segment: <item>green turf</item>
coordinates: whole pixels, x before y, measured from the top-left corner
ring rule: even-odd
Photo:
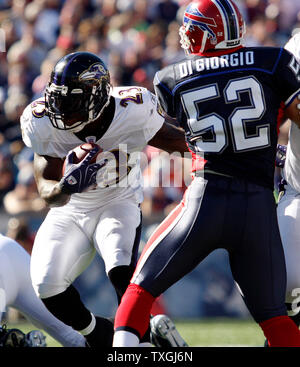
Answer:
[[[220,318],[222,319],[180,320],[175,321],[177,328],[189,346],[201,346],[205,347],[210,346],[262,346],[264,343],[264,338],[261,330],[255,322],[251,320],[246,320],[228,319]],[[24,322],[16,324],[8,324],[9,328],[15,327],[25,332],[35,329],[32,325]],[[46,333],[47,347],[57,347],[62,346]]]
[[[205,347],[210,346],[263,346],[264,342],[264,336],[259,326],[254,321],[250,320],[222,319],[205,319],[203,320],[176,321],[176,325],[178,330],[190,346],[201,346]]]
[[[36,330],[37,328],[30,323],[29,323],[25,321],[24,322],[16,323],[6,323],[8,329],[9,328],[17,328],[21,330],[22,332],[27,333],[32,330]],[[42,330],[43,332],[46,336],[46,342],[48,347],[61,347],[61,344],[59,343],[49,335],[45,332]]]

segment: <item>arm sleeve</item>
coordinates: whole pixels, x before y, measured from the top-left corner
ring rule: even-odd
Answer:
[[[158,99],[159,103],[165,114],[172,118],[176,118],[176,111],[174,102],[174,98],[172,92],[172,85],[174,82],[173,70],[169,67],[157,72],[155,75],[153,83],[156,95]]]
[[[145,123],[144,126],[144,134],[146,142],[147,142],[153,138],[153,137],[162,126],[164,122],[163,112],[162,111],[155,95],[149,91],[147,91],[148,107],[149,105],[148,112],[148,118]]]
[[[51,126],[49,126],[49,122],[46,116],[39,118],[34,117],[31,110],[31,105],[26,107],[26,108],[20,118],[20,122],[22,134],[22,138],[25,145],[30,148],[36,153],[40,155],[44,155],[61,158],[65,156],[65,151],[59,144],[52,141],[51,136]]]

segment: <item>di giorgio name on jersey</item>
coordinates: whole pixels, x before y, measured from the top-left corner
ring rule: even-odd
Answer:
[[[254,52],[252,51],[242,52],[229,54],[218,57],[200,58],[193,60],[188,60],[184,62],[178,64],[179,72],[181,78],[191,75],[195,72],[200,72],[204,70],[212,70],[222,68],[243,66],[248,65],[252,65],[255,63]]]

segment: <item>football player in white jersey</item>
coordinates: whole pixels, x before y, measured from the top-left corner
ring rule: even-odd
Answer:
[[[65,347],[85,347],[85,339],[82,335],[53,316],[46,308],[43,303],[36,295],[33,289],[30,277],[30,255],[15,241],[0,234],[0,325],[2,320],[3,314],[9,306],[18,310],[35,326],[46,331],[50,335]],[[43,340],[39,340],[40,346],[45,346]]]
[[[49,310],[58,318],[83,334],[86,338],[88,346],[112,346],[113,324],[111,320],[93,315],[81,302],[79,293],[72,284],[75,278],[85,270],[97,252],[102,256],[108,277],[115,289],[119,302],[126,289],[136,265],[141,227],[141,215],[140,204],[143,198],[142,190],[139,153],[147,143],[170,152],[175,151],[182,153],[187,151],[183,131],[165,122],[157,103],[156,97],[147,89],[139,87],[112,87],[110,83],[109,71],[98,56],[85,52],[75,52],[64,57],[54,66],[44,97],[28,105],[21,117],[21,125],[24,143],[35,152],[34,162],[36,182],[40,195],[49,205],[51,209],[38,231],[32,251],[31,272],[34,289]],[[72,149],[86,142],[97,143],[83,161],[77,164],[73,163]],[[104,151],[100,155],[98,145]],[[97,155],[97,162],[91,162]],[[62,173],[64,162],[66,162],[63,175]]]
[[[299,311],[300,299],[300,243],[300,130],[295,124],[291,124],[289,135],[289,140],[286,149],[286,157],[284,161],[285,146],[279,146],[282,155],[281,164],[283,167],[282,174],[286,184],[284,188],[284,193],[279,200],[277,212],[281,236],[285,254],[287,271],[287,286],[286,299],[287,307],[289,311],[289,315],[299,327],[300,323],[300,315]],[[300,61],[300,33],[297,33],[289,40],[285,47],[289,51]],[[294,67],[291,63],[290,68]]]

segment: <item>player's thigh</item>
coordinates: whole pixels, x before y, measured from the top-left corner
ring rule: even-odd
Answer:
[[[20,273],[23,269],[19,267],[14,267],[14,257],[8,255],[11,255],[5,251],[0,251],[0,312],[4,312],[7,304],[8,305],[12,304],[16,298],[18,294],[20,286],[18,278]],[[29,270],[29,266],[27,263],[28,268]]]
[[[69,213],[62,210],[51,210],[48,214],[38,231],[35,239],[31,259],[31,274],[33,285],[35,290],[42,299],[63,292],[74,280],[90,263],[95,253],[95,251],[88,237],[78,226],[76,218]]]
[[[285,306],[284,302],[286,282],[286,269],[283,249],[279,232],[275,205],[271,190],[251,195],[253,197],[248,201],[248,205],[243,238],[240,244],[237,244],[234,250],[230,252],[230,263],[233,276],[239,287],[250,312],[256,321],[259,322],[269,318],[285,314]]]
[[[284,250],[287,272],[287,280],[286,301],[290,303],[299,295],[300,287],[300,210],[300,197],[295,194],[290,194],[288,193],[282,197],[278,204],[277,212],[278,216],[278,220],[282,242]]]
[[[222,230],[222,225],[218,225],[219,219],[223,222],[224,208],[222,197],[215,197],[214,193],[210,192],[210,188],[206,186],[208,182],[199,178],[194,180],[187,190],[182,201],[166,218],[157,228],[149,239],[140,257],[134,274],[131,282],[139,285],[156,297],[162,293],[181,278],[192,270],[211,252],[217,247]],[[213,227],[211,218],[215,219]],[[219,211],[215,210],[216,205],[218,205]]]
[[[104,261],[107,274],[112,268],[117,266],[130,265],[135,265],[137,260],[138,248],[140,240],[141,224],[141,213],[139,205],[134,200],[130,199],[112,203],[105,208],[102,213],[94,233],[94,243],[95,247],[102,257]]]

